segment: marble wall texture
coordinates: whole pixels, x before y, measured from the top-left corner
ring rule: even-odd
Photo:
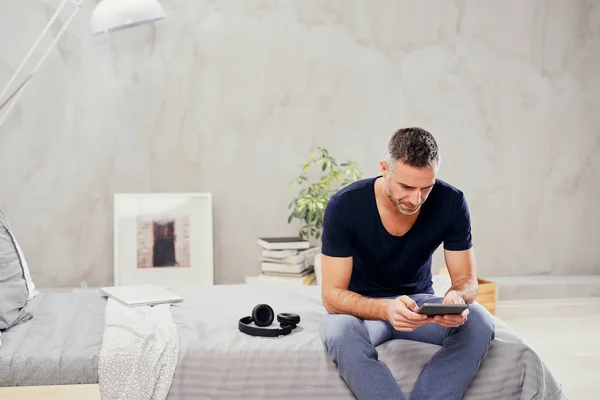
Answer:
[[[295,192],[287,187],[314,146],[326,146],[336,158],[357,160],[367,177],[377,173],[387,139],[398,127],[418,125],[431,131],[439,139],[443,160],[439,176],[465,191],[471,208],[478,271],[483,276],[600,274],[600,107],[600,3],[592,0],[475,0],[471,1],[395,0],[239,0],[205,1],[163,0],[167,18],[156,24],[101,37],[90,34],[90,17],[96,1],[87,1],[0,130],[0,205],[9,217],[39,287],[112,284],[113,271],[113,194],[120,192],[211,192],[214,197],[214,250],[216,283],[236,283],[259,272],[257,236],[294,234],[298,225],[287,225],[288,205]],[[0,81],[3,86],[58,5],[58,0],[0,0]]]

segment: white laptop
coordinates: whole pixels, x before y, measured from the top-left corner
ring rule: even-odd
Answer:
[[[129,306],[142,306],[182,302],[183,298],[177,294],[172,292],[161,286],[148,284],[142,285],[128,285],[108,287],[101,288],[101,292],[105,295]]]

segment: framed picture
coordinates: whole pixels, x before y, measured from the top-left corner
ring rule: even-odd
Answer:
[[[193,285],[214,285],[212,195],[208,193],[149,193],[147,194],[114,194],[114,285],[157,284],[162,286]]]

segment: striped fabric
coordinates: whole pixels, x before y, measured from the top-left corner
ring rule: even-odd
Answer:
[[[98,291],[87,290],[79,292],[53,293],[45,293],[37,295],[30,303],[34,317],[25,322],[14,326],[3,333],[4,342],[0,352],[0,387],[15,386],[65,385],[80,384],[91,384],[98,383],[98,363],[102,340],[106,299],[101,297]]]
[[[324,348],[319,338],[319,323],[325,312],[320,300],[320,287],[312,287],[251,284],[247,285],[223,285],[199,289],[181,288],[177,290],[185,299],[183,303],[172,305],[173,319],[180,328],[180,356],[168,400],[215,399],[350,399],[354,397],[340,377]],[[560,385],[534,350],[527,345],[521,337],[495,316],[496,338],[465,396],[467,400],[513,399],[526,400],[548,400],[567,399]],[[440,347],[428,344],[397,340],[385,343],[378,347],[379,356],[389,367],[404,393],[409,395],[422,369]],[[255,304],[268,303],[276,313],[290,312],[301,315],[301,323],[290,335],[276,338],[252,337],[239,332],[237,325],[240,318],[249,315]]]

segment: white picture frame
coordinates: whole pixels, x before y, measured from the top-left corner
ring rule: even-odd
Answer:
[[[114,286],[145,284],[154,284],[166,287],[186,285],[214,285],[213,224],[212,199],[211,193],[115,193],[114,198]]]

